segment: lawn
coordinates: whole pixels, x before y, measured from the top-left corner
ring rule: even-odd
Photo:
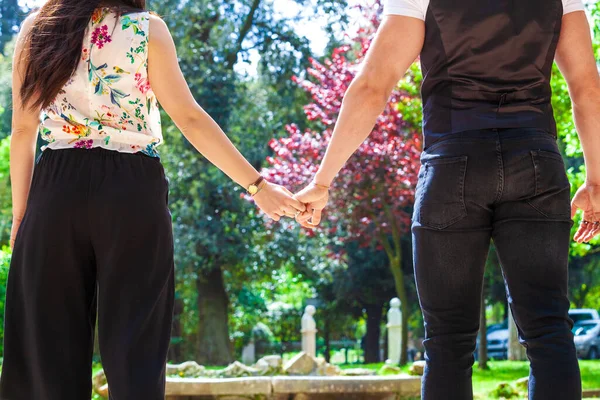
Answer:
[[[529,362],[489,361],[490,370],[481,370],[475,366],[473,370],[473,387],[477,400],[491,399],[489,392],[496,388],[499,383],[506,382],[510,383],[529,375]],[[580,361],[583,389],[600,389],[600,361]],[[379,370],[383,364],[378,362],[377,364],[358,365],[352,364],[339,366],[343,369],[354,368],[358,367]],[[403,367],[402,370],[407,373],[409,367]]]
[[[474,392],[478,395],[480,399],[487,399],[486,394],[495,388],[500,382],[513,382],[518,379],[527,376],[529,372],[529,362],[517,362],[495,361],[489,363],[490,369],[485,371],[474,368],[473,373],[473,382]],[[582,378],[582,385],[583,389],[600,389],[600,361],[580,361],[580,365]]]

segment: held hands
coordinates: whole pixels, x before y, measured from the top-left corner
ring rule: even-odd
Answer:
[[[261,190],[255,195],[253,197],[258,207],[272,219],[278,221],[284,216],[295,218],[297,214],[304,213],[306,210],[306,206],[301,202],[293,197],[295,196],[289,190],[282,186],[267,182]]]
[[[296,221],[304,227],[311,229],[315,228],[321,223],[322,211],[327,205],[329,198],[329,188],[318,184],[314,182],[312,182],[304,189],[295,195],[295,198],[306,205],[306,211],[296,215]]]
[[[260,209],[267,214],[267,216],[275,221],[279,221],[283,217],[288,217],[293,218],[304,227],[311,229],[315,228],[320,224],[323,210],[327,204],[329,199],[329,188],[313,182],[301,191],[295,195],[286,188],[276,184],[266,182],[259,192],[253,196],[255,202]]]
[[[579,228],[573,239],[579,243],[589,242],[600,233],[600,185],[591,185],[586,183],[581,186],[573,198],[571,214],[573,219],[578,209],[583,210],[583,218]]]

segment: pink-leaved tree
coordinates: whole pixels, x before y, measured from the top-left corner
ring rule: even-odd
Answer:
[[[402,268],[402,237],[410,232],[410,220],[420,162],[421,143],[420,118],[415,116],[420,110],[420,100],[417,95],[418,73],[414,67],[404,82],[394,90],[384,111],[378,119],[370,136],[359,148],[333,183],[330,203],[324,213],[325,227],[331,235],[337,235],[340,241],[359,241],[366,246],[374,244],[387,253],[398,296],[402,302],[403,328],[401,364],[406,364],[408,304],[405,277]],[[333,129],[341,107],[343,97],[354,77],[379,25],[382,7],[380,1],[376,0],[369,5],[360,8],[367,22],[348,44],[335,49],[329,58],[322,62],[311,58],[306,78],[295,77],[294,80],[310,94],[312,100],[304,109],[308,119],[317,123],[320,129],[301,131],[294,123],[286,126],[288,136],[269,142],[275,154],[267,159],[269,166],[262,172],[272,181],[293,189],[300,189],[314,177],[332,135]]]

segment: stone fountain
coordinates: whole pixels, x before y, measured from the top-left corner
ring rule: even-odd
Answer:
[[[222,370],[209,370],[193,361],[175,365],[167,365],[167,400],[331,400],[335,399],[354,400],[394,400],[419,397],[421,388],[421,377],[400,373],[399,369],[388,364],[381,367],[390,375],[376,375],[376,371],[360,368],[343,370],[336,366],[328,363],[324,359],[315,357],[316,327],[313,317],[315,310],[313,306],[308,306],[302,318],[303,351],[285,363],[279,355],[263,357],[251,366],[246,365],[236,361]],[[108,387],[103,371],[99,371],[94,377],[93,384],[96,393],[108,399]],[[400,338],[390,337],[390,342],[394,343]],[[392,301],[392,308],[397,308],[397,301]],[[396,348],[389,354],[396,354]],[[393,331],[394,336],[399,332]]]

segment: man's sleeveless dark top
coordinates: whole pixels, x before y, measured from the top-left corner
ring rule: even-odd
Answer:
[[[431,0],[426,17],[426,36],[421,58],[424,80],[422,86],[425,146],[443,135],[469,130],[497,128],[539,128],[555,135],[556,127],[551,104],[550,76],[561,28],[563,9],[561,0]]]

